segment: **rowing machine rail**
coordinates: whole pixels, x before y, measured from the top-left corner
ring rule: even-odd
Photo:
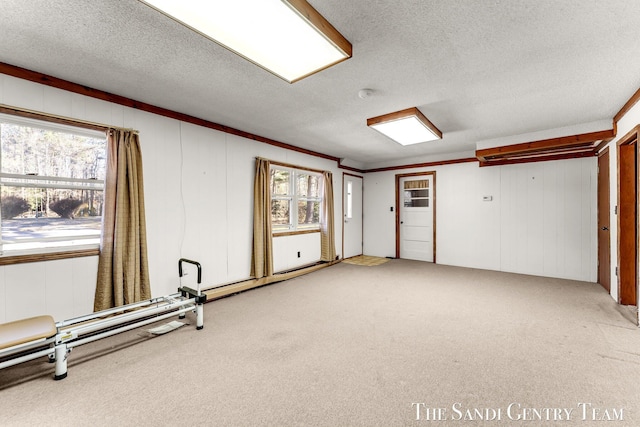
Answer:
[[[35,339],[28,338],[23,342],[0,349],[0,369],[18,364],[44,356],[48,356],[50,362],[55,362],[55,374],[54,379],[61,380],[67,376],[67,359],[68,355],[74,347],[124,332],[174,316],[184,317],[187,312],[194,312],[196,316],[196,329],[201,330],[204,326],[204,317],[203,306],[207,298],[200,290],[201,276],[201,265],[193,260],[179,259],[179,274],[182,278],[182,262],[194,264],[198,269],[198,280],[197,289],[186,287],[180,287],[176,293],[109,309],[55,323],[55,330],[53,326],[53,319],[49,317],[51,324],[52,336]],[[25,324],[30,319],[25,319]]]

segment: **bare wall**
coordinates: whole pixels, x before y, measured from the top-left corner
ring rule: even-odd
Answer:
[[[567,160],[480,168],[476,162],[439,166],[431,168],[381,172],[366,174],[364,184],[365,215],[364,220],[365,254],[387,256],[395,256],[395,212],[390,212],[390,207],[395,205],[395,175],[423,171],[436,171],[436,263],[587,281],[595,281],[597,268],[596,199],[597,182],[595,158]],[[491,196],[493,201],[483,201],[483,196]]]

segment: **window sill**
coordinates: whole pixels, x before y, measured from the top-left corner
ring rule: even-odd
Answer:
[[[11,254],[11,253],[0,256],[0,266],[46,261],[83,257],[99,255],[99,248],[87,248],[83,249],[78,249],[62,251],[48,252],[43,252],[28,254]]]
[[[276,232],[272,233],[272,237],[279,237],[297,235],[309,234],[316,233],[320,233],[320,229],[313,229],[311,230],[300,230],[296,231],[280,232]]]

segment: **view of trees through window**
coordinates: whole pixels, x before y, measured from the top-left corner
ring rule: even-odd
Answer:
[[[290,209],[291,199],[290,170],[271,168],[271,202],[272,228],[275,230],[289,230],[292,223],[290,215]]]
[[[90,243],[96,242],[100,234],[105,172],[106,138],[90,131],[71,132],[0,121],[0,180],[1,184],[0,203],[2,242],[5,250],[14,244],[16,249],[28,249],[39,247]]]
[[[320,189],[320,175],[306,171],[271,167],[271,195],[272,227],[274,231],[313,229],[319,227],[320,207],[321,200]]]

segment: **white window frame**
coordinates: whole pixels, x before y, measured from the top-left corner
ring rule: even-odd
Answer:
[[[322,195],[322,181],[323,175],[318,172],[299,168],[284,166],[277,164],[271,164],[271,170],[280,170],[289,172],[289,193],[284,195],[271,194],[271,201],[276,200],[281,200],[288,201],[289,205],[289,211],[290,223],[285,225],[281,224],[276,225],[272,224],[272,233],[275,235],[285,233],[291,233],[313,231],[320,231],[320,222],[307,224],[298,224],[298,202],[318,202],[321,213],[324,201]],[[318,197],[310,197],[299,195],[296,183],[299,175],[310,175],[318,177]]]
[[[59,252],[98,249],[100,244],[100,233],[80,234],[75,236],[45,237],[30,240],[24,244],[6,244],[2,238],[2,223],[0,219],[0,256],[14,256],[44,254]],[[106,192],[104,180],[90,178],[88,179],[24,174],[6,173],[2,172],[2,153],[0,149],[0,184],[14,187],[50,189],[91,190]],[[25,117],[5,114],[0,114],[0,124],[9,124],[36,128],[105,140],[105,156],[107,140],[105,132],[87,128],[57,123]]]

